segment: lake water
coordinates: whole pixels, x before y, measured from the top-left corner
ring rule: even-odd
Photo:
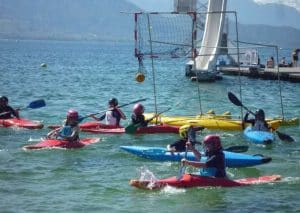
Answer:
[[[179,163],[155,162],[135,157],[119,149],[120,145],[165,146],[178,138],[177,135],[94,135],[82,132],[81,137],[100,137],[102,141],[77,150],[65,150],[61,149],[30,151],[24,151],[22,147],[30,143],[28,139],[38,139],[44,136],[49,130],[0,129],[0,204],[1,212],[154,212],[299,212],[300,182],[300,139],[299,126],[280,127],[281,131],[294,137],[297,142],[288,144],[277,139],[274,145],[267,148],[248,143],[240,132],[227,132],[206,130],[198,136],[199,140],[207,133],[216,133],[221,135],[224,147],[234,145],[250,145],[248,154],[262,154],[274,158],[270,163],[255,167],[235,169],[228,169],[229,178],[238,178],[276,174],[282,175],[283,179],[280,183],[234,188],[210,188],[176,189],[170,188],[160,191],[145,191],[132,188],[128,183],[130,179],[140,177],[140,172],[146,169],[154,173],[157,178],[169,177],[178,174]],[[106,109],[108,100],[112,97],[118,98],[120,105],[141,98],[148,98],[144,103],[147,112],[154,112],[154,100],[152,74],[150,61],[146,60],[146,80],[142,83],[137,83],[134,78],[138,67],[137,61],[133,55],[133,42],[124,43],[118,42],[75,42],[53,41],[17,41],[1,40],[0,45],[0,94],[8,96],[13,107],[25,106],[34,100],[44,98],[48,106],[39,109],[22,111],[21,116],[34,120],[42,120],[45,126],[61,122],[69,108],[77,109],[81,115]],[[173,107],[166,115],[193,115],[213,109],[219,114],[230,110],[233,115],[239,115],[240,109],[232,104],[227,98],[227,92],[239,93],[239,78],[234,76],[224,76],[224,80],[213,83],[200,83],[192,82],[184,76],[184,65],[186,61],[182,59],[174,60],[155,60],[154,65],[156,76],[156,94],[158,111]],[[243,104],[253,110],[263,107],[268,117],[280,116],[281,112],[278,82],[242,77]],[[285,117],[300,117],[300,85],[287,82],[281,82],[284,111]],[[122,109],[129,119],[132,106],[127,106]],[[48,68],[41,68],[40,63],[46,63]],[[123,125],[127,125],[128,121],[122,121]],[[199,97],[201,101],[201,111],[199,105]]]

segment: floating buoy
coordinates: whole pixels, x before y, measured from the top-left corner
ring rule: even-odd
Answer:
[[[145,76],[142,72],[138,72],[138,74],[137,72],[135,77],[136,81],[140,83],[144,81],[145,80]]]
[[[47,67],[47,64],[45,63],[43,63],[39,66],[44,68]]]

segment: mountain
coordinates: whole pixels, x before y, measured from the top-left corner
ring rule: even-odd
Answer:
[[[300,10],[300,1],[298,0],[253,0],[257,3],[262,4],[275,3],[280,4],[284,4],[284,5],[292,7],[298,10],[299,12]]]
[[[131,2],[143,0],[50,0],[0,0],[0,38],[25,39],[34,39],[97,40],[133,40],[134,19],[132,14],[119,13],[122,11],[129,12],[136,12],[142,10]],[[240,40],[267,43],[280,45],[282,47],[300,47],[300,27],[296,30],[297,21],[300,20],[299,14],[295,9],[281,5],[257,5],[251,0],[229,0],[228,9],[238,8],[239,23],[243,23],[239,27]],[[268,14],[271,10],[273,15],[278,10],[277,14],[282,13],[281,18]],[[286,24],[287,20],[286,18],[290,18],[289,23],[295,25],[293,28]],[[277,23],[277,26],[272,25],[273,22]],[[164,5],[162,2],[158,7]],[[274,26],[267,26],[267,23]]]
[[[289,26],[295,28],[300,29],[300,11],[299,11],[292,7],[281,4],[258,4],[251,0],[228,0],[227,10],[237,11],[238,17],[238,22],[244,24],[255,24],[275,26]]]
[[[87,0],[53,0],[49,1],[43,0],[0,0],[0,37],[5,38],[57,39],[129,39],[129,33],[132,38],[133,26],[133,15],[123,14],[119,11],[133,12],[139,9],[131,3],[124,0]]]
[[[256,24],[276,26],[288,26],[300,29],[300,22],[297,20],[300,20],[300,0],[227,0],[227,10],[233,11],[237,11],[238,15],[239,22],[245,24]],[[164,11],[164,12],[173,10],[173,0],[127,0],[147,11]],[[207,0],[197,0],[203,3],[207,2]]]
[[[240,24],[238,25],[239,35],[239,39],[240,41],[256,43],[267,44],[272,45],[276,45],[282,48],[300,48],[300,30],[290,27],[277,27],[265,25],[252,25]],[[229,38],[236,38],[235,31],[235,24],[231,23],[229,34]],[[236,39],[231,39],[234,40]]]

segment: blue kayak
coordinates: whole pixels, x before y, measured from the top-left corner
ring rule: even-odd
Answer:
[[[170,152],[166,150],[168,149],[161,147],[155,147],[135,146],[121,146],[120,148],[128,152],[138,156],[141,157],[153,160],[162,161],[181,161],[181,159],[185,157],[185,152]],[[273,159],[272,158],[263,156],[261,155],[250,155],[244,154],[225,151],[224,150],[225,157],[226,167],[230,167],[234,168],[239,167],[246,167],[264,164],[269,162]],[[190,160],[195,160],[195,156],[194,156],[193,152],[187,152],[187,159]],[[201,161],[205,161],[207,158],[202,156]]]
[[[272,144],[275,139],[275,135],[271,132],[263,131],[254,131],[249,125],[244,131],[244,135],[249,141],[257,144],[261,144],[265,145],[268,144]]]

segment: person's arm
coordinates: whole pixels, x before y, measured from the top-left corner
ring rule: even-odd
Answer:
[[[208,167],[206,165],[206,163],[204,163],[197,161],[189,161],[185,159],[182,159],[182,163],[185,165],[189,165],[197,168],[204,168]]]
[[[96,120],[99,121],[101,121],[105,118],[106,114],[104,114],[100,117],[99,118],[94,115],[89,116]]]
[[[244,117],[243,121],[246,122],[250,122],[248,120],[249,112],[247,112]]]
[[[126,120],[126,116],[125,115],[120,108],[116,107],[115,109],[119,112],[120,116],[123,120]]]
[[[52,139],[53,137],[54,139],[54,135],[55,137],[60,130],[61,130],[61,127],[60,127],[58,128],[57,128],[49,132],[46,136],[46,138]]]

